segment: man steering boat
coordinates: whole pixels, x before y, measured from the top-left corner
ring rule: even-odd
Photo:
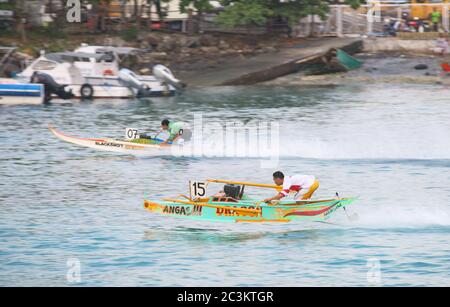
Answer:
[[[172,121],[168,119],[164,119],[161,123],[161,129],[158,133],[157,136],[158,135],[164,131],[168,131],[169,137],[160,145],[165,145],[169,143],[170,142],[174,143],[178,141],[179,144],[183,144],[186,141],[190,141],[192,137],[192,133],[191,131],[185,123]]]
[[[277,186],[282,186],[282,190],[276,195],[270,198],[264,199],[264,202],[267,203],[275,200],[279,200],[287,196],[293,192],[295,193],[294,198],[296,200],[306,200],[311,198],[313,194],[319,187],[319,183],[315,177],[311,175],[300,175],[286,176],[280,171],[276,171],[278,172],[273,173],[273,180]]]

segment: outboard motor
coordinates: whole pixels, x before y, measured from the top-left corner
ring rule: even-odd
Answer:
[[[133,88],[137,90],[137,97],[147,97],[151,96],[150,88],[139,80],[135,73],[128,69],[124,68],[122,68],[119,72],[118,76],[121,82],[126,86]]]
[[[153,74],[159,81],[167,83],[173,86],[178,89],[182,89],[186,87],[187,85],[178,79],[174,77],[174,76],[170,69],[160,64],[158,64],[153,67]]]
[[[31,83],[40,84],[44,84],[45,94],[45,102],[49,102],[51,99],[51,95],[54,94],[60,98],[65,100],[70,99],[74,97],[74,95],[71,90],[67,91],[66,89],[67,85],[61,85],[56,82],[51,76],[45,73],[35,71],[33,74],[30,81]]]
[[[224,186],[224,191],[227,197],[230,197],[236,199],[240,199],[242,195],[241,194],[241,186],[238,185],[228,184]]]

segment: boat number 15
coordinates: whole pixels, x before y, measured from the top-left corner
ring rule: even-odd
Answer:
[[[208,185],[204,182],[192,181],[190,181],[190,187],[191,197],[202,197],[206,195],[206,185]]]
[[[137,129],[131,128],[127,128],[126,131],[126,139],[130,140],[134,139],[138,139],[139,138],[138,131]]]

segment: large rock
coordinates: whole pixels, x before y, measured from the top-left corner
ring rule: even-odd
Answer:
[[[270,46],[266,46],[262,48],[263,51],[267,53],[275,52],[278,50],[274,47]]]
[[[217,47],[212,46],[210,47],[201,47],[200,50],[204,53],[209,53],[209,54],[213,53],[217,53],[221,50]]]
[[[199,37],[187,37],[186,39],[181,41],[183,43],[183,47],[194,48],[200,47],[201,46],[200,39]]]
[[[142,49],[147,49],[152,48],[148,42],[146,41],[140,41],[139,44],[139,48]]]
[[[103,39],[102,38],[96,39],[96,45],[103,45],[108,46],[123,47],[129,45],[126,41],[119,37],[114,36],[112,37],[107,37]]]
[[[219,44],[219,48],[223,50],[229,49],[230,47],[230,45],[226,42],[224,40],[220,40]]]
[[[152,59],[158,60],[162,61],[160,60],[167,60],[169,58],[167,53],[165,52],[152,52],[151,55]]]
[[[219,43],[219,39],[211,35],[207,34],[208,35],[202,35],[200,38],[200,44],[203,46],[208,47],[213,46],[217,46]]]
[[[176,40],[168,36],[165,36],[162,41],[158,44],[157,50],[160,51],[165,52],[169,52],[173,51],[177,48],[177,44]]]
[[[192,52],[192,49],[187,47],[183,47],[180,49],[180,53],[183,54],[188,54]]]
[[[160,39],[156,36],[152,34],[148,34],[146,37],[146,42],[153,48],[157,48],[160,41]]]
[[[142,75],[150,75],[152,74],[152,70],[147,67],[145,67],[141,69],[140,68],[139,73]]]

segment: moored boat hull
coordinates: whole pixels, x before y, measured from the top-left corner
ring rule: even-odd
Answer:
[[[44,103],[45,99],[45,95],[44,86],[41,84],[28,84],[12,83],[0,82],[0,104],[10,105],[31,104],[40,104]]]

